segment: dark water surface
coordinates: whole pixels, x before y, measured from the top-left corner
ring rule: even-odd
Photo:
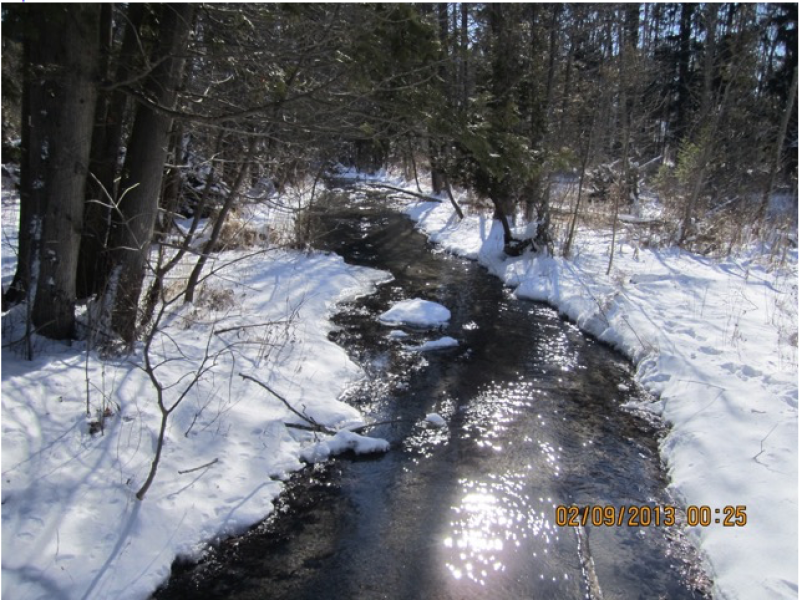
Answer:
[[[199,564],[175,564],[171,579],[155,598],[398,599],[658,599],[707,598],[709,587],[696,558],[675,527],[558,527],[555,522],[556,505],[670,506],[657,449],[658,427],[619,406],[638,395],[628,363],[613,350],[587,337],[546,305],[517,300],[478,264],[438,252],[407,220],[375,200],[329,212],[321,226],[327,233],[318,246],[342,254],[348,262],[388,270],[396,277],[376,294],[343,306],[334,320],[341,329],[332,336],[369,372],[368,380],[348,391],[347,399],[374,421],[393,421],[368,432],[393,444],[388,454],[366,458],[346,457],[296,474],[271,517],[244,536],[219,544]],[[413,331],[403,340],[391,339],[376,317],[394,302],[415,296],[438,302],[452,310],[451,323],[441,331]],[[460,347],[425,353],[410,352],[406,347],[444,335],[459,339]],[[436,411],[449,422],[445,430],[426,426],[424,417]]]

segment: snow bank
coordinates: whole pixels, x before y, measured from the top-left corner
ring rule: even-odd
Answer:
[[[367,454],[387,452],[390,446],[386,440],[366,437],[347,430],[342,430],[324,440],[304,449],[301,455],[302,460],[309,463],[323,462],[333,456],[341,454],[350,450],[356,454]]]
[[[206,356],[208,369],[169,418],[166,441],[155,481],[142,503],[134,498],[153,460],[159,417],[154,388],[141,368],[141,347],[132,358],[101,362],[93,352],[87,357],[80,344],[68,346],[36,338],[37,359],[25,362],[10,341],[17,339],[20,314],[16,309],[3,315],[2,388],[2,596],[19,600],[49,598],[145,599],[168,577],[175,555],[198,555],[210,540],[240,532],[269,514],[288,474],[303,467],[302,459],[319,445],[313,434],[284,426],[301,420],[261,386],[237,376],[242,372],[267,384],[298,410],[331,429],[343,429],[364,422],[358,411],[337,399],[344,386],[364,375],[343,349],[328,340],[328,316],[339,301],[372,291],[388,274],[348,265],[339,256],[274,250],[262,255],[225,254],[210,263],[209,269],[232,263],[208,280],[197,304],[180,308],[169,317],[167,329],[154,346],[158,377],[164,382],[168,404],[175,400]],[[327,442],[330,456],[349,448],[358,452],[386,451],[387,443],[343,430]],[[3,282],[7,282],[14,270],[4,247]],[[105,433],[90,434],[90,422],[103,419]],[[88,392],[91,402],[91,417],[84,414]]]
[[[432,426],[439,428],[443,428],[447,426],[447,422],[442,416],[437,413],[430,413],[426,415],[425,421]]]
[[[690,528],[688,534],[707,558],[717,598],[752,600],[758,598],[798,598],[798,447],[797,256],[785,271],[768,271],[750,256],[718,262],[676,250],[643,250],[621,242],[616,248],[614,272],[606,277],[609,242],[593,232],[580,231],[572,260],[527,254],[515,259],[504,255],[501,225],[482,215],[470,215],[458,222],[449,204],[413,203],[406,212],[431,239],[454,253],[478,260],[521,297],[550,303],[589,333],[617,347],[636,364],[636,380],[656,398],[644,406],[672,425],[660,448],[668,467],[671,491],[680,503],[723,510],[730,506],[745,506],[748,521],[745,527],[724,527],[720,524]]]
[[[452,337],[448,336],[444,336],[435,340],[430,340],[416,346],[407,346],[406,349],[410,351],[419,352],[424,352],[447,348],[459,346],[459,341]]]
[[[379,316],[380,322],[390,325],[396,325],[403,324],[414,327],[425,328],[436,328],[444,325],[451,319],[451,312],[444,306],[435,302],[419,299],[410,299],[395,303],[390,309]]]

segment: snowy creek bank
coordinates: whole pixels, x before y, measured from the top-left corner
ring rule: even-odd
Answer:
[[[406,206],[407,214],[417,222],[417,227],[443,250],[475,259],[509,287],[515,297],[546,302],[585,331],[615,347],[635,364],[635,381],[650,394],[630,404],[653,413],[670,428],[660,443],[660,454],[668,472],[671,493],[693,521],[686,534],[703,553],[714,582],[713,597],[729,600],[798,598],[798,256],[793,249],[784,265],[770,265],[769,256],[759,247],[743,249],[739,255],[714,260],[672,248],[644,248],[621,233],[614,255],[614,269],[607,275],[610,243],[603,230],[580,229],[571,259],[531,254],[511,259],[503,254],[501,226],[481,211],[458,222],[448,205],[416,202]],[[729,519],[740,510],[738,524]]]
[[[320,246],[344,256],[348,263],[392,272],[393,281],[380,285],[377,293],[346,304],[333,320],[337,328],[331,335],[369,375],[349,389],[343,399],[377,424],[369,435],[389,441],[389,452],[322,462],[294,476],[271,517],[252,531],[210,549],[199,563],[175,563],[172,578],[155,598],[526,598],[635,597],[706,598],[710,587],[698,557],[681,533],[681,511],[675,511],[657,446],[663,429],[649,414],[623,408],[644,398],[627,361],[605,344],[594,341],[548,306],[516,298],[479,264],[438,251],[406,218],[382,203],[381,195],[353,193],[351,204],[325,213]],[[447,308],[450,318],[435,328],[423,329],[380,319],[394,304],[413,299],[432,301]],[[596,514],[644,507],[629,525],[560,522],[573,504]],[[421,352],[419,348],[446,338],[456,341]],[[665,523],[668,514],[676,514],[675,525]]]
[[[171,310],[152,356],[170,404],[175,401],[193,372],[210,356],[209,367],[170,417],[158,471],[146,498],[140,502],[134,497],[153,461],[160,416],[152,384],[142,369],[142,346],[129,356],[100,357],[79,341],[69,345],[35,337],[36,360],[26,362],[17,342],[24,324],[24,305],[3,313],[2,393],[2,597],[16,600],[59,599],[142,600],[167,579],[176,556],[196,556],[211,542],[241,533],[270,514],[291,473],[306,468],[300,456],[317,441],[315,434],[289,426],[305,423],[273,395],[238,374],[246,374],[268,385],[291,404],[329,429],[364,424],[360,411],[338,399],[345,385],[365,375],[341,347],[329,340],[330,315],[339,301],[370,293],[388,274],[346,264],[338,255],[289,251],[270,247],[223,253],[209,260],[197,302]],[[7,286],[13,273],[19,206],[19,197],[3,190],[3,283]],[[355,435],[342,434],[330,453],[362,443]],[[105,425],[102,433],[91,425],[101,419]],[[255,225],[272,223],[255,215]]]

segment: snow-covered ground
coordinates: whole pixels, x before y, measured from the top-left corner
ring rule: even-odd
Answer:
[[[141,503],[134,496],[145,479],[153,459],[159,420],[155,389],[142,369],[142,347],[130,358],[102,361],[80,343],[71,346],[35,339],[36,359],[24,361],[19,345],[19,308],[3,315],[2,385],[2,597],[12,599],[146,598],[167,577],[176,554],[198,555],[209,541],[243,530],[269,514],[288,474],[303,467],[302,458],[317,460],[344,450],[385,451],[388,444],[347,431],[325,437],[284,425],[304,422],[258,384],[240,377],[240,372],[266,384],[301,413],[334,430],[364,422],[357,410],[337,400],[345,386],[364,375],[341,348],[328,340],[330,314],[337,302],[370,292],[389,274],[347,265],[339,256],[275,250],[243,258],[251,250],[222,254],[209,269],[228,265],[206,282],[194,306],[179,307],[169,315],[152,353],[159,365],[155,373],[164,385],[167,404],[174,403],[205,360],[208,369],[169,418],[166,442],[154,483]],[[3,192],[3,288],[13,275],[18,201]],[[249,217],[258,225],[258,210]],[[91,416],[85,416],[88,396]],[[103,422],[104,431],[91,434]]]
[[[102,361],[81,347],[36,340],[36,360],[24,361],[18,346],[20,314],[3,314],[2,390],[2,592],[7,598],[144,598],[167,577],[175,555],[201,553],[206,541],[244,529],[269,513],[288,473],[343,450],[386,451],[386,444],[347,431],[363,417],[337,399],[345,384],[363,375],[338,346],[328,341],[328,315],[337,301],[369,292],[388,275],[347,265],[337,256],[273,250],[244,259],[242,253],[226,253],[209,269],[232,263],[209,280],[195,305],[176,309],[153,352],[180,359],[160,365],[156,375],[177,385],[167,389],[167,400],[173,402],[206,356],[209,369],[169,419],[167,441],[155,481],[143,503],[133,497],[150,469],[159,417],[154,388],[141,368],[141,351],[127,360]],[[783,270],[768,271],[754,255],[717,262],[674,250],[638,250],[626,243],[616,249],[614,273],[606,277],[608,241],[597,233],[581,230],[573,258],[503,257],[499,227],[486,215],[472,214],[459,223],[448,204],[414,203],[407,208],[411,217],[446,250],[479,260],[521,296],[551,303],[592,334],[615,345],[637,365],[637,379],[656,399],[645,405],[673,426],[661,446],[675,495],[682,504],[722,509],[743,505],[746,525],[694,527],[688,533],[706,555],[719,598],[748,600],[798,597],[798,467],[797,253]],[[3,287],[13,274],[17,202],[3,194]],[[258,384],[240,377],[240,372],[265,383],[305,415],[341,433],[324,437],[285,426],[303,421]],[[91,422],[102,423],[105,431],[91,435]],[[249,217],[258,229],[262,217],[256,209]],[[403,337],[403,333],[388,324],[388,336]],[[437,427],[442,419],[430,414],[427,420]],[[89,396],[92,416],[85,416]]]
[[[589,333],[613,345],[634,361],[637,380],[655,399],[641,407],[660,415],[671,427],[660,448],[667,465],[672,493],[681,505],[711,508],[710,525],[690,527],[687,533],[707,559],[717,598],[746,600],[798,598],[798,297],[797,252],[793,249],[783,269],[768,270],[757,253],[716,261],[674,249],[642,249],[625,242],[616,245],[613,272],[606,276],[610,239],[598,231],[580,230],[571,259],[539,257],[529,253],[515,259],[503,255],[501,226],[486,214],[470,214],[460,222],[449,203],[413,202],[405,210],[424,232],[447,251],[478,260],[521,297],[550,303]],[[380,173],[377,177],[396,186],[416,189],[401,177]],[[740,524],[743,514],[747,522],[741,526],[723,526],[725,518]],[[690,518],[706,514],[691,508]]]

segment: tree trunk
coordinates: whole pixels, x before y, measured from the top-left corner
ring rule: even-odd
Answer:
[[[142,103],[137,108],[130,141],[128,145],[117,207],[112,216],[109,248],[112,258],[112,328],[128,345],[135,340],[139,298],[141,293],[146,264],[157,215],[169,135],[172,119]],[[151,61],[159,65],[149,74],[144,93],[148,100],[169,108],[174,106],[184,61],[179,55],[187,43],[194,7],[188,4],[161,5],[160,39]]]
[[[699,157],[692,179],[691,192],[686,202],[681,229],[679,245],[684,246],[687,241],[693,219],[701,197],[710,163],[714,155],[716,139],[723,118],[728,111],[733,89],[733,84],[738,78],[744,63],[743,57],[729,62],[724,68],[732,70],[732,74],[724,87],[723,93],[713,89],[713,73],[715,64],[712,57],[715,49],[715,41],[713,37],[715,32],[719,5],[711,4],[705,6],[705,20],[710,39],[706,40],[706,49],[704,83],[705,92],[702,102],[700,122],[709,123],[702,128]]]
[[[464,213],[459,205],[456,201],[453,195],[450,183],[447,176],[444,181],[446,191],[453,208],[458,216],[460,220],[464,219]]]
[[[583,157],[577,196],[569,225],[568,236],[563,251],[563,258],[569,258],[574,238],[577,221],[581,203],[583,187],[591,152],[593,139],[595,131],[596,117],[597,113],[594,111],[588,135],[588,138]]]
[[[34,127],[34,123],[46,108],[47,91],[40,78],[46,61],[42,55],[44,48],[33,35],[25,35],[22,41],[22,72],[23,84],[22,91],[20,187],[20,216],[18,237],[19,241],[16,272],[10,285],[3,295],[3,311],[21,302],[32,292],[32,284],[36,274],[32,272],[40,230],[39,218],[44,203],[45,183],[42,177],[42,131],[40,127]],[[29,24],[23,19],[23,27],[34,29],[34,24]]]
[[[409,155],[409,159],[411,163],[412,168],[417,190],[420,192],[422,191],[419,180],[417,167],[415,155],[415,150],[413,146],[411,136],[407,136],[408,149]]]
[[[444,188],[444,174],[441,163],[442,162],[441,149],[440,145],[430,138],[429,142],[430,162],[432,191],[434,195],[440,194]]]
[[[438,14],[439,36],[441,56],[442,61],[439,67],[439,71],[442,82],[441,83],[445,92],[445,98],[448,105],[452,104],[453,81],[450,67],[455,65],[453,61],[453,56],[449,57],[449,47],[448,40],[449,32],[448,3],[438,3]]]
[[[757,216],[755,220],[758,227],[765,217],[777,174],[782,169],[782,162],[783,146],[785,141],[789,123],[796,101],[798,78],[798,66],[796,66],[793,72],[792,83],[789,92],[783,117],[778,130],[775,147],[775,154],[773,163],[769,166],[770,172],[763,193]]]
[[[147,476],[145,481],[135,495],[138,501],[142,501],[150,488],[155,478],[159,464],[166,434],[167,423],[170,415],[170,411],[166,410],[164,406],[160,403],[161,415],[159,430],[156,440],[156,444],[155,453]]]
[[[574,58],[576,39],[576,30],[578,23],[576,12],[580,5],[573,5],[570,9],[574,12],[571,16],[574,21],[574,25],[571,29],[569,37],[569,45],[567,49],[567,58],[566,62],[563,86],[562,103],[560,116],[559,131],[564,131],[566,119],[568,115],[568,110],[571,92],[571,88]]]
[[[79,298],[86,298],[102,291],[108,276],[104,257],[110,224],[111,206],[116,199],[115,182],[118,175],[118,159],[122,142],[123,127],[129,103],[127,94],[120,90],[103,92],[99,102],[105,104],[102,110],[97,111],[93,134],[90,176],[87,181],[87,199],[84,211],[84,227],[79,256],[77,278],[77,292]],[[132,72],[134,58],[141,52],[139,32],[148,8],[142,4],[129,4],[127,12],[126,26],[114,81],[121,82],[128,80]],[[103,22],[104,31],[107,25]]]
[[[696,6],[691,3],[683,3],[681,7],[679,42],[679,62],[677,86],[677,127],[676,134],[677,140],[682,140],[687,134],[689,116],[691,109],[690,103],[691,97],[690,83],[691,71],[691,19]]]
[[[468,99],[470,95],[469,74],[468,66],[469,64],[469,46],[468,42],[469,36],[468,32],[469,30],[468,20],[469,14],[469,8],[467,3],[460,3],[461,20],[460,27],[460,50],[461,55],[460,72],[461,76],[460,89],[460,106],[463,113],[467,111],[468,103]]]
[[[499,198],[497,195],[490,193],[490,199],[494,206],[494,213],[493,218],[499,221],[502,225],[505,247],[512,243],[513,237],[507,216],[506,204],[508,204],[503,198]]]
[[[160,264],[154,273],[154,277],[147,295],[141,326],[147,326],[151,323],[158,301],[163,300],[164,280],[167,274],[181,261],[188,251],[197,231],[206,208],[213,184],[217,180],[213,162],[211,162],[202,193],[200,198],[195,206],[193,217],[189,228],[180,247],[166,263]],[[213,156],[217,156],[221,150],[224,131],[219,131],[214,148]]]
[[[556,69],[556,62],[558,49],[557,42],[559,18],[562,11],[562,5],[556,3],[552,8],[552,17],[550,22],[549,39],[549,57],[546,88],[546,127],[547,131],[553,130],[552,124],[553,108],[554,84]]]
[[[185,303],[193,303],[196,290],[201,274],[211,252],[216,244],[225,221],[240,193],[241,188],[247,176],[256,146],[256,138],[252,138],[249,144],[249,149],[246,156],[241,165],[235,181],[227,198],[216,220],[211,233],[193,270],[188,281],[184,299]]]
[[[491,74],[490,89],[492,97],[488,104],[490,111],[489,121],[492,129],[493,151],[503,155],[505,150],[504,146],[504,137],[514,131],[507,116],[514,105],[515,86],[521,77],[520,66],[518,59],[520,51],[514,28],[516,13],[511,12],[511,5],[491,4],[488,7],[488,24],[494,38],[491,50],[490,61],[492,69]],[[513,238],[507,216],[514,214],[514,208],[510,175],[506,173],[486,172],[488,183],[487,189],[495,210],[494,218],[501,221],[504,231],[504,245],[512,244]],[[489,171],[490,165],[483,165],[484,170]]]
[[[620,30],[620,38],[627,37],[626,42],[619,55],[619,87],[621,96],[620,103],[623,108],[621,127],[622,161],[622,167],[619,177],[618,191],[615,195],[613,210],[612,234],[607,271],[607,276],[611,273],[614,260],[614,253],[618,229],[618,214],[622,197],[630,197],[631,178],[629,153],[634,104],[633,95],[630,91],[629,70],[630,57],[634,56],[637,48],[638,30],[638,5],[628,5],[625,14],[625,20]]]
[[[41,146],[32,150],[41,152],[43,179],[46,191],[42,208],[42,236],[40,245],[38,282],[31,320],[39,333],[55,339],[68,339],[73,335],[76,292],[76,271],[83,217],[83,204],[90,149],[92,123],[97,93],[96,84],[99,53],[98,46],[100,6],[89,4],[66,8],[54,4],[40,24],[42,52],[49,56],[44,82],[49,97],[40,123]]]
[[[182,178],[181,173],[181,165],[184,159],[183,153],[184,127],[181,121],[175,123],[170,138],[169,156],[171,164],[164,178],[160,218],[157,223],[157,230],[160,238],[169,232],[175,214],[179,208],[179,204]]]

